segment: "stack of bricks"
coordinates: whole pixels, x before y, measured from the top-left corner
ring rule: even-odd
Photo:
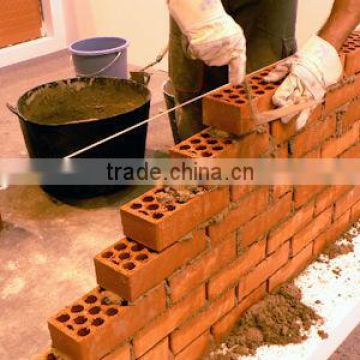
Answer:
[[[50,319],[49,325],[53,346],[74,360],[136,360],[199,359],[212,342],[221,340],[245,311],[264,296],[295,276],[317,256],[325,246],[335,239],[360,217],[360,187],[347,186],[218,186],[208,191],[197,191],[186,201],[161,202],[166,193],[162,187],[155,188],[124,206],[120,211],[126,236],[94,258],[99,286]],[[278,120],[264,126],[259,132],[248,119],[248,103],[243,94],[244,89],[230,87],[208,97],[204,104],[206,123],[234,134],[226,137],[216,135],[216,131],[207,129],[171,149],[170,153],[175,157],[251,158],[256,157],[295,158],[351,158],[360,156],[360,56],[359,52],[360,34],[354,33],[342,51],[345,68],[344,79],[327,93],[324,104],[318,106],[307,125],[301,132],[296,132],[293,122],[285,126]],[[271,108],[271,96],[279,84],[266,85],[262,79],[272,67],[250,76],[258,107],[261,111]]]

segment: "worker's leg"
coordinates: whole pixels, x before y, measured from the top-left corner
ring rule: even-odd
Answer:
[[[169,69],[170,77],[174,86],[176,102],[179,104],[201,95],[204,87],[205,65],[202,61],[195,61],[190,59],[185,52],[185,47],[184,38],[180,30],[175,21],[171,19],[170,24],[169,60]],[[176,114],[178,128],[180,137],[183,140],[198,132],[203,128],[202,121],[202,110],[201,101],[200,101],[182,108]]]

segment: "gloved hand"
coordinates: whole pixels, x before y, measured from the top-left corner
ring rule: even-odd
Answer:
[[[318,36],[313,36],[303,48],[295,55],[279,65],[265,78],[265,81],[272,82],[278,81],[287,77],[275,94],[273,98],[273,102],[275,106],[281,107],[304,102],[311,100],[322,101],[328,87],[338,82],[341,77],[343,69],[342,63],[336,50],[331,44]],[[296,126],[297,130],[302,129],[306,124],[314,108],[309,108],[301,112],[296,121]],[[281,120],[284,124],[288,123],[294,116],[292,115]]]
[[[188,51],[191,58],[204,61],[209,66],[218,66],[229,65],[229,79],[232,84],[237,85],[243,82],[246,72],[246,40],[242,28],[236,23],[232,17],[227,14],[220,0],[168,0],[168,4],[171,15],[174,19],[189,42]]]

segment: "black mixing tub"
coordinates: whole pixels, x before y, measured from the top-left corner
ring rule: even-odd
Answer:
[[[113,78],[74,78],[45,84],[28,91],[18,100],[17,108],[9,107],[19,118],[27,149],[31,158],[62,158],[78,150],[145,120],[149,117],[151,94],[148,88],[133,81]],[[82,118],[81,112],[77,113],[76,109],[70,109],[75,115],[75,119],[63,119],[64,115],[63,98],[57,94],[65,92],[72,96],[80,96],[84,93],[84,89],[94,91],[95,97],[90,96],[87,102],[97,101],[109,91],[113,94],[118,94],[136,100],[127,110],[114,114],[87,119]],[[147,126],[145,125],[101,145],[78,156],[82,158],[144,158],[146,144]],[[112,193],[119,190],[119,186],[67,185],[43,185],[44,190],[57,197],[74,198],[87,198]],[[106,110],[106,100],[104,100],[105,106],[97,105],[100,112]],[[34,111],[35,104],[37,110]]]

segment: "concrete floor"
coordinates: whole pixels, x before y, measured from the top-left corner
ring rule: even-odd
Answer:
[[[0,334],[0,360],[27,360],[50,344],[46,321],[52,314],[73,301],[96,285],[92,259],[97,253],[116,241],[122,234],[119,212],[120,205],[135,196],[143,192],[144,188],[134,188],[109,196],[75,202],[64,203],[49,197],[39,187],[21,186],[0,191],[0,212],[5,222],[5,228],[0,233],[0,308],[2,308]],[[0,157],[7,158],[26,157],[27,154],[18,121],[5,107],[6,101],[15,104],[20,95],[34,86],[53,80],[71,77],[73,73],[67,54],[61,53],[42,59],[0,70]],[[147,146],[148,152],[166,150],[173,144],[168,119],[165,117],[150,125]],[[334,355],[333,360],[351,359],[360,359],[360,327]],[[151,85],[153,91],[152,114],[157,112],[165,106],[162,101],[161,84],[166,78],[165,73],[158,73],[153,78]]]

